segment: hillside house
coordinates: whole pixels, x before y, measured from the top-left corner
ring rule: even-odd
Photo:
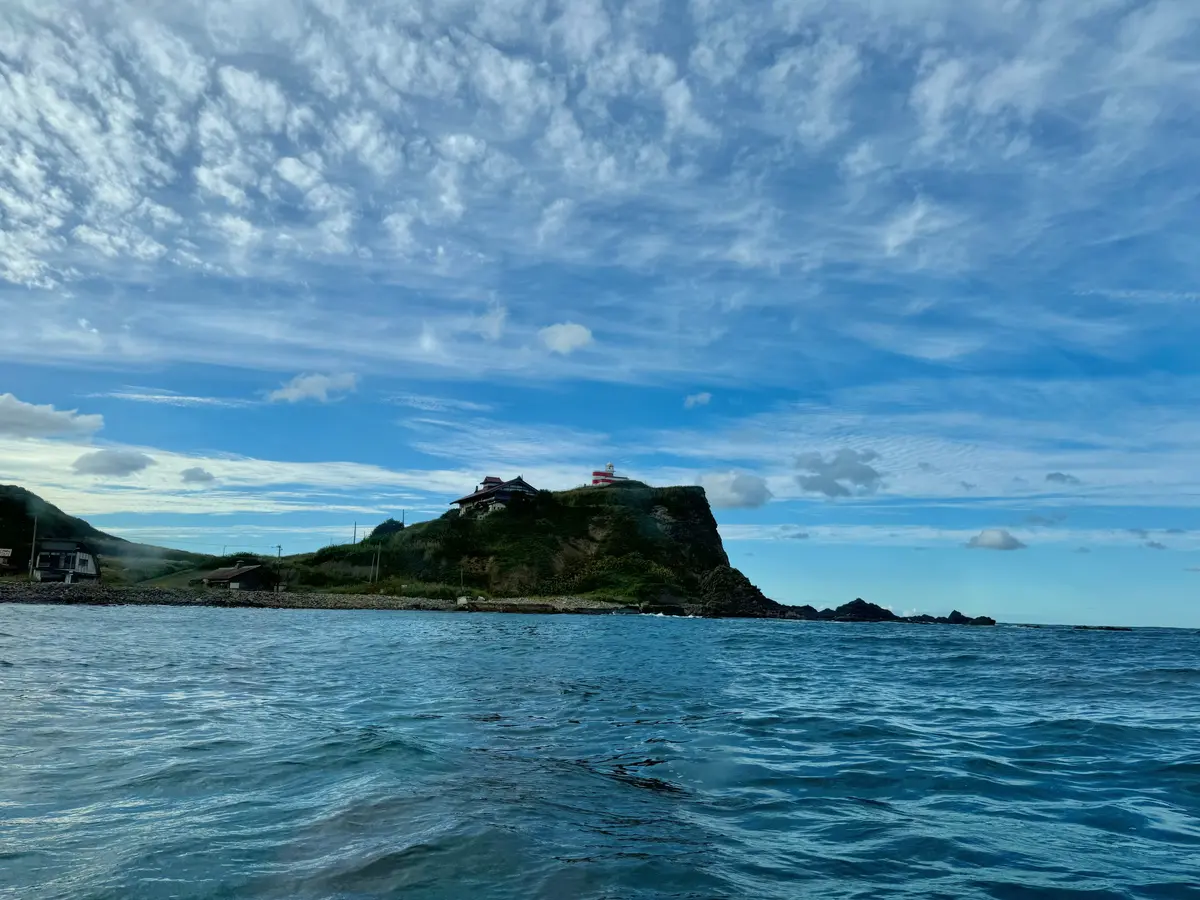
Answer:
[[[44,540],[38,546],[32,574],[35,581],[44,582],[61,582],[70,583],[99,581],[101,575],[98,560],[86,545],[73,540]]]
[[[520,477],[505,482],[496,476],[487,476],[473,493],[454,501],[452,505],[457,505],[461,512],[473,511],[485,513],[504,508],[511,502],[512,498],[519,495],[536,496],[538,490]]]
[[[274,579],[269,569],[261,564],[246,565],[239,561],[233,566],[216,570],[205,575],[202,580],[205,587],[229,590],[254,591],[269,591],[274,589]]]

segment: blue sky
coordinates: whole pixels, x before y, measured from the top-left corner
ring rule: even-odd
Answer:
[[[431,0],[402,4],[316,0],[165,2],[11,0],[0,9],[0,474],[129,538],[194,549],[314,549],[399,511],[426,519],[489,473],[570,488],[607,461],[648,482],[705,484],[733,560],[776,599],[830,606],[861,596],[902,611],[990,613],[1009,620],[1200,626],[1199,468],[1200,210],[1200,5],[1188,0],[725,2],[721,0]]]

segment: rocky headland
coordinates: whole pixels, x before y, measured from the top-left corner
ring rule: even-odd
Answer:
[[[992,618],[962,615],[900,617],[884,607],[858,599],[835,608],[784,605],[766,597],[729,559],[703,488],[690,486],[656,488],[634,481],[609,486],[515,497],[507,506],[480,515],[454,509],[439,518],[411,525],[388,521],[365,540],[279,560],[254,560],[287,590],[263,592],[208,589],[200,583],[220,561],[119,541],[19,490],[10,488],[13,510],[0,521],[1,531],[27,535],[31,510],[66,536],[102,545],[108,553],[105,580],[101,585],[30,584],[17,581],[0,582],[0,602],[345,609],[394,609],[605,614],[644,613],[713,618],[752,618],[835,622],[994,625]],[[167,559],[167,577],[134,578],[133,560]]]

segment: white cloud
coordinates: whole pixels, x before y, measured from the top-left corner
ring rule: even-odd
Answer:
[[[307,400],[313,400],[323,403],[335,400],[356,389],[358,381],[356,374],[348,373],[331,375],[315,373],[298,375],[278,389],[271,392],[267,399],[271,402],[295,403]]]
[[[1121,192],[1143,172],[1167,173],[1183,184],[1192,162],[1167,110],[1190,108],[1199,98],[1181,51],[1199,32],[1186,2],[1109,10],[1085,4],[1037,15],[1027,0],[1000,14],[989,3],[780,3],[749,14],[718,0],[688,6],[682,47],[668,4],[635,1],[573,3],[548,20],[540,2],[429,4],[419,16],[396,16],[383,3],[219,6],[188,0],[126,17],[115,0],[97,0],[83,16],[71,7],[70,28],[30,15],[9,24],[4,53],[12,74],[0,103],[0,208],[9,226],[0,237],[0,278],[15,285],[57,289],[58,326],[22,294],[0,290],[0,341],[20,358],[70,362],[192,361],[305,371],[327,366],[330,345],[344,370],[419,368],[431,362],[416,341],[369,340],[381,330],[417,335],[425,323],[442,340],[435,365],[472,373],[529,373],[564,361],[517,356],[532,338],[521,322],[590,321],[603,304],[606,340],[570,362],[573,375],[648,381],[703,372],[713,359],[662,336],[722,331],[730,349],[716,365],[744,380],[762,377],[753,348],[787,342],[787,321],[804,321],[834,354],[847,334],[941,364],[971,353],[1030,353],[1052,334],[1119,353],[1156,332],[1149,318],[1106,320],[1058,311],[1055,292],[1010,290],[1013,267],[1073,292],[1099,285],[1088,301],[1116,303],[1123,287],[1168,308],[1195,294],[1196,266],[1168,241],[1124,241],[1128,235],[1174,234],[1187,225],[1184,203]],[[897,324],[852,288],[862,284],[904,297],[917,268],[930,278],[921,288],[968,295],[950,321]],[[702,297],[721,288],[730,261],[763,278],[750,289],[778,318],[719,312]],[[456,330],[465,296],[503,288],[507,322]],[[223,288],[222,277],[253,279],[254,316],[278,323],[272,335],[220,326],[248,311]],[[689,297],[665,302],[650,282],[686,283]],[[1123,285],[1129,271],[1156,272],[1157,283]],[[1113,247],[1095,267],[1076,248]],[[802,281],[824,300],[820,310],[793,288]],[[569,261],[571,287],[545,289]],[[82,319],[92,324],[65,341],[61,325]],[[596,273],[611,273],[631,287],[612,291]],[[383,310],[379,299],[394,288],[406,299]],[[969,262],[970,284],[946,283]],[[779,354],[777,379],[797,375]]]
[[[76,411],[59,410],[51,405],[37,405],[23,402],[10,393],[0,394],[0,435],[20,437],[46,437],[59,436],[76,437],[89,435],[101,429],[104,424],[103,416],[81,414]]]
[[[970,548],[974,548],[1005,551],[1010,551],[1023,549],[1027,546],[1005,529],[985,529],[969,540],[966,545]]]
[[[684,403],[685,408],[692,409],[699,407],[706,406],[712,401],[712,394],[708,392],[702,392],[696,394],[690,395],[685,398]]]
[[[752,474],[738,472],[707,473],[699,479],[713,507],[720,508],[758,508],[772,500],[772,493],[763,478]]]
[[[77,474],[86,475],[118,477],[127,477],[145,470],[155,464],[155,460],[143,452],[121,449],[107,449],[87,453],[76,459],[72,467]]]
[[[568,355],[593,343],[593,336],[591,331],[585,326],[575,323],[568,322],[547,326],[539,331],[539,337],[543,344],[552,352],[563,355]]]

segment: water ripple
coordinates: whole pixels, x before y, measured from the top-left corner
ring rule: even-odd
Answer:
[[[28,900],[412,898],[780,898],[811,897],[1200,898],[1200,632],[1154,630],[1106,633],[1053,629],[972,629],[615,617],[513,617],[465,614],[0,606],[0,897]]]

